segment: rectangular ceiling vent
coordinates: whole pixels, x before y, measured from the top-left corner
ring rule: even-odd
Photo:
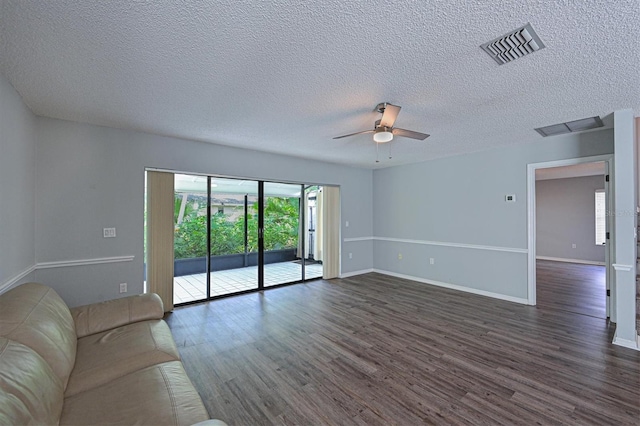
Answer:
[[[552,136],[569,133],[576,132],[598,128],[605,126],[599,116],[595,116],[589,118],[581,119],[573,121],[562,123],[552,125],[535,129],[538,133],[544,137]]]
[[[522,27],[480,46],[484,50],[500,65],[502,65],[544,48],[545,46],[533,29],[529,23]]]

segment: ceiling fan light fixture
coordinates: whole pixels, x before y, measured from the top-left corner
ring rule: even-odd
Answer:
[[[379,130],[377,129],[373,136],[373,140],[377,143],[385,143],[390,142],[393,138],[393,134],[386,128],[379,128]]]

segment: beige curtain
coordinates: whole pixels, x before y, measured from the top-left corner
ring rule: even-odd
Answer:
[[[324,223],[323,216],[324,218],[323,205],[323,189],[325,188],[320,188],[316,196],[316,219],[314,241],[314,259],[317,261],[323,261],[323,235]]]
[[[323,279],[327,279],[338,278],[340,271],[340,191],[339,187],[323,186],[322,209],[323,216],[322,220],[323,226],[322,238],[323,254]]]
[[[163,301],[165,313],[173,310],[174,247],[174,173],[148,171],[147,176],[147,287],[149,292],[157,293]]]

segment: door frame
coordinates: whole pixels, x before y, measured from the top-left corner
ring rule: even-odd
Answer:
[[[528,279],[527,295],[528,305],[536,306],[536,181],[535,176],[536,170],[541,169],[575,165],[598,162],[605,162],[605,171],[610,177],[609,185],[605,185],[606,202],[609,210],[613,199],[613,154],[575,158],[527,164],[527,223],[528,245]],[[607,243],[605,250],[606,286],[611,296],[607,298],[607,311],[611,317],[611,321],[616,322],[616,298],[614,274],[610,274],[613,257],[614,240],[615,236],[613,231],[612,215],[606,214],[606,228],[610,233],[610,238]]]

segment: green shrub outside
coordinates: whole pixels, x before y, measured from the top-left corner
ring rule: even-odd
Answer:
[[[265,251],[272,250],[295,248],[298,243],[299,198],[268,197],[265,204],[264,223],[264,237]],[[199,214],[199,210],[189,202],[186,207],[183,222],[175,227],[174,242],[174,259],[183,259],[199,257],[206,257],[207,236],[206,221],[206,215]],[[211,255],[219,255],[244,253],[244,214],[232,221],[222,213],[216,213],[211,216],[212,237],[211,242]],[[247,223],[248,227],[248,252],[258,252],[258,220],[257,216],[258,208],[257,202],[250,206]],[[180,205],[180,198],[176,197],[176,222]]]

